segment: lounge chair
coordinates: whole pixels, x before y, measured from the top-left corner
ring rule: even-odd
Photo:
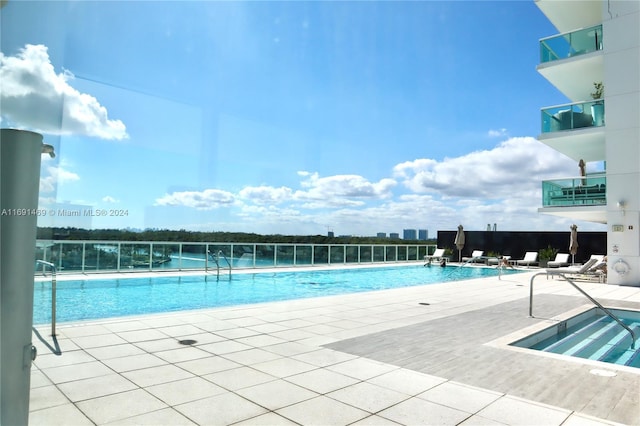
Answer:
[[[425,265],[430,263],[434,260],[442,260],[444,256],[445,252],[445,249],[437,248],[434,252],[433,254],[424,256],[424,260],[426,261]]]
[[[483,255],[484,251],[480,250],[474,250],[471,255],[470,257],[462,257],[462,262],[471,262],[480,261],[480,259]]]
[[[547,265],[550,268],[555,268],[568,266],[570,265],[569,258],[570,254],[566,253],[557,253],[555,258],[553,261],[549,261]]]
[[[527,267],[538,263],[538,252],[526,252],[524,258],[520,260],[516,260],[516,265],[521,266],[527,266]]]
[[[592,258],[582,265],[580,266],[575,266],[560,268],[546,268],[547,276],[552,275],[591,275],[595,276],[599,275],[594,268],[598,264],[598,260]]]

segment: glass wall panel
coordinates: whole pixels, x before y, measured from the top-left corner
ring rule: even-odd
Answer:
[[[206,244],[182,244],[182,251],[180,261],[180,269],[205,269],[207,263]],[[215,261],[213,264],[208,266],[215,266]],[[214,251],[210,247],[210,251]]]
[[[398,260],[397,259],[397,246],[385,246],[386,258],[385,260],[389,262]]]
[[[251,244],[233,244],[233,260],[232,264],[234,268],[252,268],[256,265],[254,263],[255,249],[255,245]]]
[[[256,245],[256,267],[271,267],[275,266],[275,245]]]
[[[365,246],[360,246],[360,262],[372,262],[373,249],[372,246],[364,245]]]
[[[314,264],[317,265],[325,265],[329,263],[328,260],[328,255],[329,247],[327,246],[322,245],[318,245],[314,247]]]
[[[345,248],[344,246],[333,245],[331,246],[330,247],[330,263],[333,264],[344,264],[345,260],[344,258]]]
[[[418,247],[417,260],[419,260],[424,259],[424,258],[427,254],[428,247],[426,246],[420,246]],[[434,246],[432,250],[436,250]]]
[[[407,249],[407,255],[406,259],[409,260],[417,260],[418,258],[418,247],[416,246],[408,246]]]
[[[119,258],[118,244],[110,242],[97,242],[95,243],[89,243],[85,244],[85,271],[94,271],[117,270],[118,266],[118,256]]]
[[[407,252],[408,246],[396,246],[397,254],[397,258],[396,260],[400,261],[404,261],[408,259],[407,256]]]
[[[150,244],[134,243],[122,243],[120,246],[120,270],[133,269],[150,269],[151,264],[150,253]]]
[[[296,253],[295,264],[299,266],[306,265],[313,265],[313,250],[312,246],[296,245]]]
[[[294,251],[295,253],[294,245],[277,245],[276,258],[276,266],[293,266],[294,262]]]
[[[354,246],[350,245],[345,247],[346,257],[346,263],[359,263],[359,246]]]
[[[385,260],[385,246],[374,246],[373,248],[374,262],[384,262]]]
[[[162,244],[153,243],[153,261],[152,268],[165,270],[170,269],[179,269],[179,258],[180,248],[179,244]]]

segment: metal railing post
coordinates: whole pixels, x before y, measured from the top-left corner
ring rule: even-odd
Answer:
[[[54,336],[56,335],[55,328],[56,330],[56,296],[57,288],[56,290],[57,280],[56,271],[56,267],[53,263],[46,261],[40,260],[36,260],[36,263],[41,265],[50,267],[52,276],[52,287],[51,292],[52,296],[51,325],[51,335]],[[45,275],[44,270],[43,271],[43,275]]]

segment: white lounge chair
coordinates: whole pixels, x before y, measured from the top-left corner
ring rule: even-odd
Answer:
[[[473,261],[479,261],[480,259],[483,255],[484,251],[480,250],[474,250],[471,255],[471,257],[462,257],[462,262]]]
[[[592,258],[580,266],[576,266],[560,268],[546,268],[547,276],[552,275],[561,275],[559,274],[568,275],[598,275],[593,268],[598,264],[598,260]]]
[[[549,261],[547,265],[550,268],[555,268],[568,266],[570,265],[569,258],[570,254],[566,253],[557,253],[555,258],[553,261]]]
[[[521,266],[530,266],[538,263],[538,252],[526,252],[524,258],[520,260],[516,260],[516,265]]]
[[[424,256],[424,260],[427,262],[424,264],[429,264],[434,260],[442,260],[442,257],[443,259],[445,253],[445,249],[437,248],[434,252],[433,254]]]

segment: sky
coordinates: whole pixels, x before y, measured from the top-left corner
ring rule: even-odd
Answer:
[[[500,231],[566,231],[574,221],[539,213],[542,180],[579,176],[576,162],[538,142],[541,108],[569,101],[537,72],[540,38],[559,33],[531,1],[420,1],[368,2],[270,1],[253,2],[183,1],[52,1],[42,2],[9,0],[0,10],[0,127],[37,131],[56,149],[56,158],[41,157],[39,208],[47,213],[38,218],[39,226],[75,226],[89,228],[177,229],[296,235],[326,234],[366,236],[425,228],[433,238],[439,230],[485,230],[488,224]],[[581,231],[604,231],[604,225],[575,221]],[[600,165],[587,163],[587,172],[596,171]]]

